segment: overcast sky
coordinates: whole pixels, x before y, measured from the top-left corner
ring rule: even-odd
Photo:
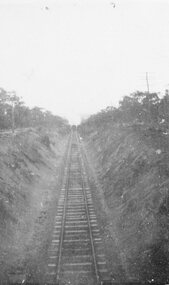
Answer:
[[[150,91],[164,92],[165,88],[169,88],[169,0],[163,0],[54,0],[40,0],[0,0],[0,86],[8,91],[16,90],[18,96],[22,96],[25,102],[31,107],[35,105],[42,107],[67,118],[72,123],[79,123],[82,117],[96,112],[110,105],[116,106],[121,98],[137,90],[147,91],[145,75],[147,71],[149,76]]]

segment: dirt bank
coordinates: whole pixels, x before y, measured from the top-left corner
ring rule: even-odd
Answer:
[[[95,169],[98,182],[102,190],[103,197],[106,204],[105,211],[109,225],[107,229],[112,238],[112,248],[115,243],[117,252],[126,276],[126,280],[134,280],[159,283],[168,282],[169,278],[169,246],[168,211],[169,163],[169,140],[168,135],[161,133],[154,129],[142,130],[140,126],[137,128],[129,127],[124,127],[117,124],[100,131],[94,128],[87,133],[81,131],[85,140],[85,145],[88,151],[88,155]]]
[[[63,157],[67,143],[67,136],[60,135],[57,131],[41,129],[42,130],[28,130],[23,133],[19,133],[14,136],[10,135],[1,135],[0,140],[0,229],[0,278],[1,284],[7,284],[11,282],[19,281],[27,279],[33,282],[37,282],[43,280],[46,253],[52,227],[53,216],[56,209],[56,203],[59,191],[59,177],[62,167]]]

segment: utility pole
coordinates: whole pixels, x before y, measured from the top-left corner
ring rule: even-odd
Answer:
[[[12,105],[12,132],[14,135],[15,125],[15,104],[13,100]]]
[[[147,90],[148,104],[149,116],[148,114],[149,118],[150,123],[151,121],[151,103],[149,99],[149,85],[148,72],[146,72],[146,76]]]
[[[15,91],[11,91],[6,93],[10,96],[11,96],[11,97],[12,101],[12,119],[11,117],[12,121],[12,132],[14,135],[15,127],[15,105],[14,98],[12,96],[15,96],[16,94],[16,92]]]
[[[148,76],[148,72],[146,72],[146,77],[147,89],[148,94],[149,92],[149,83]]]

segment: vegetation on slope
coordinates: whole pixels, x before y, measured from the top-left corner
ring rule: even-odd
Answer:
[[[98,172],[98,176],[103,187],[105,199],[112,213],[112,227],[119,241],[119,249],[125,256],[125,267],[128,271],[128,276],[143,281],[160,282],[160,283],[168,281],[169,277],[169,231],[168,227],[169,219],[169,98],[167,93],[161,100],[156,93],[144,93],[138,92],[125,97],[120,103],[118,108],[110,107],[92,116],[81,124],[79,127],[80,134],[87,140],[89,149],[95,153],[94,159]]]
[[[35,278],[36,282],[40,278],[44,277],[44,268],[49,236],[53,219],[52,211],[54,212],[56,208],[56,204],[59,192],[58,184],[59,182],[59,176],[61,169],[61,164],[67,143],[67,136],[63,135],[55,129],[50,130],[46,128],[42,128],[38,129],[27,129],[23,132],[16,133],[14,137],[10,133],[7,135],[1,134],[0,155],[0,269],[0,284],[9,284],[9,281],[16,283],[21,284],[22,279],[28,278]],[[21,271],[21,274],[18,277],[16,273]],[[21,279],[15,279],[17,277]]]
[[[26,106],[22,100],[14,94],[10,94],[0,87],[0,131],[0,142],[0,240],[0,284],[6,284],[20,282],[26,278],[42,278],[43,276],[47,245],[52,221],[52,211],[55,211],[58,192],[57,186],[59,179],[60,168],[67,142],[67,135],[70,128],[66,120],[49,112],[37,107],[32,109]],[[9,130],[13,127],[17,129],[14,136]],[[19,277],[16,276],[20,272]],[[18,280],[14,278],[22,278]]]

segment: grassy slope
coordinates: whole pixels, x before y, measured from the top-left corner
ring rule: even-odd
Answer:
[[[56,132],[43,129],[39,131],[29,130],[24,133],[18,134],[13,137],[9,135],[1,137],[0,150],[0,254],[0,265],[1,269],[0,276],[0,284],[6,281],[9,270],[15,273],[16,269],[23,265],[23,262],[32,255],[32,259],[36,259],[38,251],[43,251],[39,248],[44,246],[44,239],[49,238],[45,235],[46,229],[46,224],[50,224],[50,210],[58,194],[56,190],[57,181],[61,159],[65,149],[67,138],[60,135]]]
[[[120,251],[125,255],[126,265],[130,276],[134,277],[140,280],[155,280],[161,282],[168,280],[169,232],[168,224],[169,220],[169,200],[168,196],[169,178],[169,149],[168,151],[169,140],[168,136],[158,132],[156,129],[144,129],[141,125],[136,128],[126,127],[115,125],[111,128],[105,128],[101,132],[93,131],[86,138],[89,148],[94,155],[93,160],[95,161],[99,179],[103,188],[105,199],[112,213],[112,229],[116,231],[116,235],[119,242]]]

